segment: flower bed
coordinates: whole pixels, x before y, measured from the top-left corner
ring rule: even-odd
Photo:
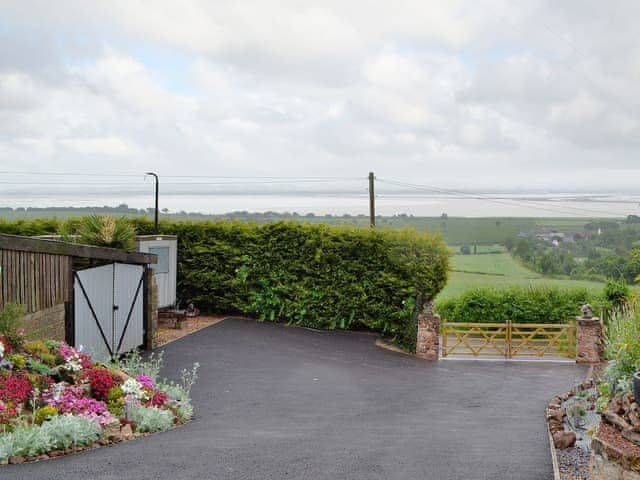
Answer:
[[[94,363],[88,355],[64,343],[53,341],[25,341],[19,329],[0,328],[0,385],[0,464],[15,463],[58,456],[75,451],[130,439],[143,434],[167,430],[191,419],[193,411],[190,401],[190,389],[196,379],[197,364],[189,371],[183,371],[180,383],[158,379],[163,355],[152,356],[144,362],[136,352],[120,361],[108,364]]]

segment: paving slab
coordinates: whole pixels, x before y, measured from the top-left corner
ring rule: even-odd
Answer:
[[[165,346],[165,376],[177,378],[180,370],[200,361],[200,378],[192,393],[197,415],[193,422],[172,431],[88,452],[37,463],[0,467],[1,480],[286,479],[547,480],[553,476],[544,413],[547,400],[583,378],[587,369],[567,363],[450,361],[430,362],[376,347],[374,336],[344,332],[322,332],[239,319],[228,319]]]

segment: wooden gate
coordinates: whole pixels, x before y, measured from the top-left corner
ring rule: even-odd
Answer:
[[[545,357],[567,358],[576,359],[576,329],[574,324],[520,324],[509,321],[502,323],[463,323],[442,321],[442,356],[503,357],[509,359],[516,357],[540,358]]]

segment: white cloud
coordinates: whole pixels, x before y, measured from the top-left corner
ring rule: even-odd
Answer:
[[[360,175],[374,168],[391,176],[423,177],[449,185],[490,186],[498,174],[502,183],[517,185],[523,176],[542,185],[560,171],[630,168],[640,152],[640,124],[634,115],[640,103],[640,57],[635,22],[640,6],[623,4],[615,15],[605,16],[600,2],[554,2],[489,0],[478,2],[328,0],[320,3],[256,1],[212,2],[204,0],[143,2],[135,0],[49,3],[32,0],[6,1],[0,58],[0,155],[20,164],[76,169],[146,170],[151,163],[160,172],[230,175]],[[593,185],[598,185],[604,175],[595,175]]]
[[[92,138],[63,138],[58,140],[58,144],[74,153],[86,155],[124,156],[136,154],[136,149],[133,148],[120,138],[114,137],[94,137]]]

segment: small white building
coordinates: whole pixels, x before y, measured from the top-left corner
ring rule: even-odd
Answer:
[[[143,235],[137,237],[138,247],[138,251],[157,255],[158,259],[156,264],[150,265],[153,270],[158,290],[158,308],[174,307],[176,302],[177,264],[177,237],[173,235]]]

